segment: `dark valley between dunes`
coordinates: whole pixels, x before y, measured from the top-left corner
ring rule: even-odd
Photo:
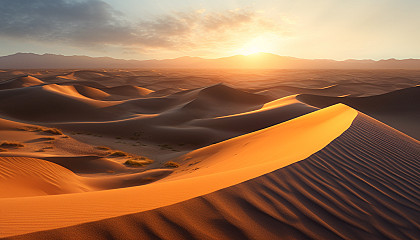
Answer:
[[[420,1],[408,0],[389,1],[377,0],[340,1],[232,0],[193,1],[181,0],[0,0],[0,239],[21,240],[138,240],[420,240],[420,30]]]
[[[35,70],[0,70],[0,236],[9,239],[297,239],[417,239],[420,234],[419,208],[420,194],[420,126],[420,70],[310,70],[154,69],[94,69],[72,70],[39,69]]]

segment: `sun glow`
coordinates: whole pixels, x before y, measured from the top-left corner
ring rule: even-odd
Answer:
[[[270,35],[264,35],[255,38],[246,43],[242,48],[237,51],[238,54],[245,55],[249,55],[262,52],[271,53],[275,53],[278,48],[278,37],[277,37]]]

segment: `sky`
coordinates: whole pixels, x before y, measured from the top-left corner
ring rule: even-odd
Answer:
[[[127,59],[162,59],[189,56],[216,58],[241,54],[245,55],[260,52],[267,52],[285,56],[314,59],[333,59],[337,60],[358,59],[420,58],[420,0],[262,0],[256,1],[244,0],[43,0],[0,0],[0,56],[19,52],[46,53],[70,55],[104,56]]]

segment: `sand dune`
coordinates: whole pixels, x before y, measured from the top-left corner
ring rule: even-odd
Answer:
[[[2,216],[0,220],[0,226],[6,226],[2,223],[13,215],[15,223],[0,231],[7,235],[42,230],[102,219],[119,215],[149,210],[182,201],[218,190],[250,179],[305,158],[322,148],[348,128],[356,115],[356,111],[339,104],[333,107],[312,113],[270,128],[239,137],[210,147],[215,148],[226,149],[220,157],[208,155],[209,147],[192,153],[201,162],[203,157],[209,156],[206,161],[210,168],[204,168],[189,174],[184,174],[183,168],[179,169],[176,174],[164,181],[142,186],[109,191],[100,191],[90,194],[57,195],[45,197],[39,197],[35,200],[27,199],[0,199],[0,207],[8,205],[7,209],[1,208]],[[255,148],[259,148],[265,146],[268,158],[261,162],[255,161]],[[36,214],[41,220],[37,225],[33,222],[29,225],[25,222],[32,217],[27,214]],[[19,206],[29,200],[36,212],[28,212],[27,208]],[[250,145],[249,150],[239,155],[235,154],[242,150],[237,145],[245,145],[248,141]],[[284,145],[278,144],[269,139],[278,139],[277,132],[281,132]],[[306,146],[305,151],[293,151],[290,146]],[[58,220],[55,216],[57,209],[66,218]],[[187,164],[192,163],[189,159],[185,167],[186,172],[190,168]],[[244,156],[248,159],[246,164],[242,163]],[[87,211],[93,213],[88,215],[82,214]],[[112,203],[112,211],[106,211],[111,205]],[[319,132],[324,132],[323,136],[319,137]],[[131,204],[125,204],[128,198]],[[272,142],[272,145],[267,145],[267,141]],[[227,156],[236,158],[228,160]],[[52,204],[59,201],[60,205]],[[312,144],[316,138],[317,144]],[[192,186],[200,186],[198,189]],[[254,156],[249,153],[253,152]]]
[[[87,86],[81,85],[74,85],[74,87],[77,91],[80,94],[88,98],[90,98],[96,100],[104,100],[110,97],[110,96],[111,95],[106,92],[99,89]]]
[[[265,104],[259,109],[247,112],[241,112],[243,113],[211,118],[193,120],[190,124],[197,126],[228,131],[244,133],[254,131],[280,123],[297,117],[316,110],[317,109],[311,107],[296,100],[295,96],[291,96],[272,101]]]
[[[268,102],[271,98],[256,94],[249,93],[233,89],[223,85],[216,85],[208,87],[174,94],[167,97],[130,100],[111,108],[119,108],[134,109],[137,113],[136,117],[116,121],[72,123],[55,124],[54,126],[65,129],[72,130],[92,131],[100,134],[112,136],[134,137],[135,132],[141,132],[144,140],[156,142],[163,142],[167,144],[192,144],[196,146],[203,146],[274,125],[311,112],[316,109],[298,101],[293,97],[278,100],[274,102]]]
[[[145,88],[129,85],[125,85],[123,86],[119,86],[107,88],[105,91],[111,94],[115,94],[118,95],[123,96],[140,97],[145,96],[153,92],[152,90]]]
[[[170,185],[172,190],[180,181],[183,188],[193,189],[186,184],[193,178],[196,184],[202,180],[220,178],[220,170],[227,171],[229,178],[223,178],[223,186],[234,177],[253,179],[231,187],[224,186],[222,190],[170,206],[135,214],[54,230],[30,234],[22,238],[41,238],[59,236],[69,236],[75,232],[94,238],[142,236],[148,238],[183,239],[187,237],[200,238],[258,238],[269,236],[273,238],[327,238],[331,239],[350,238],[386,238],[415,239],[419,223],[414,212],[406,209],[416,209],[415,202],[419,200],[412,193],[420,192],[416,183],[420,152],[418,142],[368,117],[359,114],[353,123],[354,113],[343,106],[337,106],[284,123],[278,126],[247,135],[194,152],[186,156],[186,161],[192,163],[196,157],[200,162],[195,164],[196,169],[191,173],[182,169],[161,182],[160,186]],[[288,162],[284,154],[277,155],[272,151],[282,146],[296,157],[290,147],[284,146],[281,142],[267,141],[266,137],[280,138],[274,131],[282,132],[299,129],[299,125],[314,121],[325,127],[311,129],[327,133],[326,129],[335,129],[330,123],[342,123],[341,119],[331,119],[331,114],[335,115],[341,112],[338,116],[350,120],[351,125],[342,135],[320,151],[309,150],[311,156],[301,161],[260,177],[255,176],[260,169],[267,173],[277,169],[280,164],[289,164],[297,161]],[[251,153],[271,153],[258,162]],[[33,204],[41,205],[51,197],[32,200]],[[127,195],[129,190],[139,193],[141,186],[118,193]],[[87,197],[92,195],[71,194],[72,201],[77,201],[76,196]],[[294,142],[309,147],[298,136]],[[14,207],[15,220],[22,210]],[[405,220],[396,225],[391,225],[396,218]],[[241,149],[234,145],[248,143],[249,146]],[[257,148],[264,145],[267,150],[255,151],[253,145]],[[384,222],[370,221],[369,219],[388,219]],[[230,161],[226,161],[225,154],[231,155]],[[309,129],[302,129],[302,136],[306,134]],[[212,151],[212,148],[219,148],[223,152]],[[306,136],[320,136],[314,132]],[[394,168],[397,159],[400,168]],[[112,201],[118,209],[124,208]],[[386,139],[395,139],[391,144]],[[165,231],[161,231],[161,226],[166,226]],[[244,155],[250,160],[244,162]],[[256,177],[249,177],[249,171]],[[368,154],[369,158],[359,158]],[[29,227],[34,231],[34,223]],[[227,169],[236,169],[233,173]],[[65,202],[59,205],[63,209]],[[42,227],[46,225],[44,217]],[[217,220],[219,224],[210,224]],[[50,205],[48,211],[55,207]],[[336,186],[332,191],[331,184]],[[1,210],[7,214],[9,210]],[[273,160],[266,159],[269,155]],[[132,228],[132,223],[138,227]],[[20,204],[26,202],[21,199]],[[267,142],[273,143],[267,146]]]
[[[0,73],[0,137],[0,236],[15,239],[302,239],[417,239],[420,234],[419,195],[420,143],[412,137],[418,137],[419,99],[420,72],[414,70],[149,70],[7,70]],[[389,124],[392,128],[362,113]]]
[[[80,95],[74,88],[69,86],[49,85],[45,85],[40,87],[13,89],[0,91],[0,112],[5,115],[18,119],[43,122],[66,121],[88,120],[117,118],[119,114],[114,112],[106,111],[104,108],[117,104],[113,102],[106,102],[94,100]]]
[[[261,93],[264,92],[273,96],[279,97],[284,95],[285,96],[293,94],[306,94],[323,96],[336,97],[344,96],[357,97],[363,97],[388,93],[390,89],[395,90],[399,89],[399,84],[385,83],[379,85],[367,83],[342,83],[340,84],[336,84],[315,88],[306,87],[288,86],[287,85],[281,86],[270,87],[257,90]],[[404,89],[404,84],[400,88]],[[363,89],[363,92],[360,90]]]
[[[88,191],[89,187],[82,182],[79,177],[69,170],[47,161],[33,158],[11,157],[2,157],[0,160],[0,179],[1,177],[0,185],[2,190],[0,194],[0,198],[30,196],[46,195],[81,192]]]
[[[41,85],[45,83],[35,77],[28,75],[26,76],[18,77],[7,81],[1,82],[0,83],[0,90],[6,89],[10,89],[28,87],[32,86]]]
[[[415,138],[420,139],[420,129],[418,123],[418,119],[420,119],[420,105],[412,103],[420,102],[420,86],[409,88],[407,88],[380,95],[365,97],[344,97],[338,98],[313,95],[306,95],[304,94],[297,97],[300,100],[306,103],[320,108],[332,105],[338,103],[343,103],[353,107],[373,117],[398,129]]]

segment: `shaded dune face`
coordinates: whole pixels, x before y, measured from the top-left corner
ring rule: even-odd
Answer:
[[[21,147],[0,147],[0,235],[15,239],[416,239],[420,234],[420,141],[419,121],[420,117],[419,98],[420,71],[330,70],[232,71],[144,70],[28,70],[24,71],[0,71],[0,144],[7,142],[22,143]],[[46,132],[47,128],[58,128],[62,135]],[[165,163],[170,160],[176,162],[177,168],[169,168]],[[142,166],[130,165],[126,160],[139,160]]]
[[[99,111],[121,112],[127,114],[131,113],[132,117],[123,118],[116,121],[73,122],[55,123],[54,126],[73,131],[80,130],[99,133],[104,135],[132,137],[133,131],[140,131],[146,136],[148,141],[161,142],[176,144],[192,144],[196,147],[200,147],[277,124],[308,113],[317,109],[297,101],[293,98],[289,99],[270,101],[273,99],[263,95],[250,93],[219,84],[212,86],[181,92],[165,97],[156,97],[131,99],[109,107],[95,110]],[[275,107],[265,107],[276,101]]]
[[[420,223],[418,203],[420,199],[419,175],[420,167],[420,146],[419,142],[363,114],[359,114],[353,122],[350,128],[324,148],[306,159],[275,171],[228,188],[169,206],[144,212],[74,226],[12,237],[10,239],[86,238],[97,239],[119,238],[126,239],[294,239],[416,239],[420,234]]]
[[[26,75],[28,76],[23,76],[11,79],[11,80],[0,82],[0,90],[8,89],[12,89],[40,85],[44,84],[44,82],[30,75]]]
[[[420,130],[418,122],[420,115],[420,102],[420,86],[415,86],[379,95],[364,97],[331,97],[315,95],[304,94],[297,96],[297,99],[310,105],[321,108],[333,105],[339,103],[345,104],[371,116],[378,120],[404,132],[417,139],[420,139]]]
[[[97,179],[87,179],[93,186],[110,188],[124,186],[131,186],[135,183],[141,184],[154,179],[165,177],[155,183],[131,188],[116,189],[109,191],[100,191],[77,194],[66,194],[50,196],[41,196],[30,198],[19,198],[0,199],[0,233],[4,236],[8,236],[74,225],[80,223],[90,222],[113,217],[155,209],[184,201],[244,182],[306,158],[315,152],[320,150],[350,127],[351,123],[357,115],[357,111],[341,104],[317,111],[278,125],[221,142],[195,151],[182,157],[184,160],[178,160],[181,166],[168,176],[170,169],[157,169],[129,175],[108,175],[105,180],[103,174],[97,175]],[[68,159],[69,164],[74,160],[79,163],[87,159]],[[64,159],[57,159],[45,158],[52,161],[59,161]],[[13,223],[7,223],[13,218]]]
[[[116,103],[99,101],[84,97],[77,92],[73,87],[67,86],[61,86],[53,84],[40,87],[37,86],[28,88],[23,88],[0,91],[0,112],[5,115],[15,118],[29,121],[48,122],[60,121],[89,120],[109,119],[116,118],[118,113],[114,112],[105,111],[104,108]]]

